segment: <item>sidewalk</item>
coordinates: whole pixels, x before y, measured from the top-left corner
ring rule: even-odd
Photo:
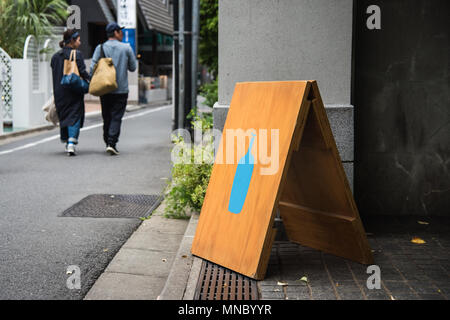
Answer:
[[[368,237],[374,253],[375,263],[381,268],[381,289],[368,290],[366,283],[368,278],[367,267],[357,263],[289,242],[281,222],[276,222],[279,231],[274,245],[265,279],[258,282],[259,298],[265,300],[407,300],[415,299],[438,300],[448,299],[450,295],[450,219],[442,217],[427,218],[382,216],[366,218],[364,222]],[[120,251],[88,294],[85,299],[150,299],[173,300],[192,300],[200,276],[203,260],[191,255],[190,250],[199,216],[194,213],[189,221],[162,218],[160,206],[151,219],[144,222]],[[426,240],[424,244],[411,243],[413,236]]]
[[[376,265],[380,267],[381,288],[369,290],[366,285],[369,275],[366,266],[288,242],[285,234],[281,234],[273,247],[266,279],[259,284],[262,299],[351,300],[447,300],[450,296],[450,219],[442,217],[425,218],[409,216],[405,217],[379,216],[363,219],[369,242],[372,248]],[[410,241],[416,236],[422,239],[427,243],[417,244]],[[304,276],[307,278],[307,282],[298,280]],[[279,286],[280,281],[286,285]],[[425,222],[430,224],[420,224]]]
[[[185,220],[168,219],[163,217],[163,204],[154,211],[150,219],[144,221],[119,251],[86,296],[84,300],[156,300],[163,289],[174,261],[178,258],[177,252],[189,221]]]
[[[90,115],[94,113],[101,113],[101,105],[99,102],[91,101],[85,101],[85,113],[86,115]]]

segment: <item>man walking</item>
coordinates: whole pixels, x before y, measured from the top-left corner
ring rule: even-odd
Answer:
[[[122,42],[123,35],[122,28],[116,23],[109,23],[106,27],[106,32],[109,40],[103,44],[104,56],[112,58],[113,63],[116,70],[116,80],[118,85],[117,89],[100,97],[101,103],[102,115],[104,123],[103,128],[103,136],[107,152],[112,155],[119,155],[116,145],[119,138],[122,119],[126,108],[129,89],[128,86],[128,70],[132,72],[136,70],[136,59],[133,51],[130,45]],[[101,45],[98,45],[95,50],[91,65],[91,75],[92,75],[94,67],[101,57]]]

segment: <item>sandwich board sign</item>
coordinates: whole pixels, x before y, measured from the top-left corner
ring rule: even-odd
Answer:
[[[279,82],[245,82],[236,84],[225,125],[208,186],[191,250],[192,254],[257,280],[264,279],[276,231],[272,225],[278,208],[290,241],[365,264],[373,264],[373,257],[335,143],[316,81],[283,81]]]

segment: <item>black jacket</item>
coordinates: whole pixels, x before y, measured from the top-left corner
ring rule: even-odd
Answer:
[[[69,47],[65,47],[52,55],[51,64],[53,80],[53,90],[56,108],[61,127],[65,127],[74,125],[81,118],[81,125],[83,127],[85,106],[84,103],[84,95],[82,94],[76,93],[68,89],[62,87],[60,83],[63,75],[64,63],[64,59],[68,60],[72,49]],[[81,77],[89,81],[90,77],[86,70],[83,56],[81,52],[77,50],[77,56],[76,60],[79,72]]]

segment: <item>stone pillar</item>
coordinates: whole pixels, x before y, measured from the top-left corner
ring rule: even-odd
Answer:
[[[332,1],[328,0],[291,0],[287,1],[271,0],[219,0],[219,100],[213,108],[214,128],[222,130],[236,82],[249,81],[317,80],[339,151],[351,186],[353,186],[354,141],[353,108],[350,101],[351,93],[352,58],[352,32],[353,0]]]

